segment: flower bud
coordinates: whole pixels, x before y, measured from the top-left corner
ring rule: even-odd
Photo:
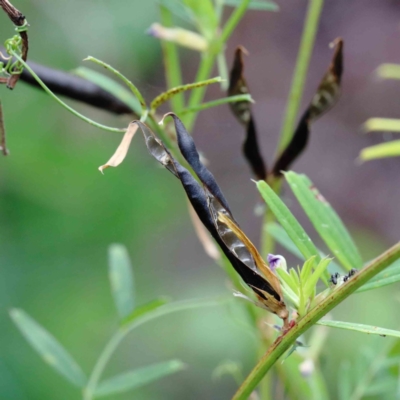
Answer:
[[[204,37],[195,32],[180,28],[171,28],[165,27],[157,23],[153,23],[146,33],[159,39],[173,42],[181,46],[189,48],[201,52],[206,51],[208,47],[208,43]]]
[[[267,260],[269,264],[270,268],[274,273],[276,269],[277,268],[281,268],[287,271],[287,266],[285,258],[283,256],[279,255],[268,254]]]

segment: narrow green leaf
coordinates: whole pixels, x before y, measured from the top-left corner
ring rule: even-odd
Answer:
[[[297,280],[293,278],[291,274],[281,268],[277,268],[276,271],[276,272],[278,275],[294,293],[297,297],[299,289]]]
[[[39,354],[43,360],[45,362],[57,371],[75,386],[82,387],[86,384],[86,377],[79,366],[72,357],[53,336],[26,313],[22,310],[18,309],[12,309],[10,312],[10,317],[25,338],[30,344]]]
[[[373,282],[368,282],[368,283],[357,290],[356,293],[362,292],[379,288],[396,283],[400,281],[400,274],[398,274],[390,277],[372,281]]]
[[[297,257],[302,260],[306,260],[304,256],[298,249],[292,240],[288,235],[281,225],[274,223],[269,223],[265,228],[270,235],[284,248]]]
[[[305,297],[310,297],[312,293],[315,288],[318,281],[323,275],[332,259],[328,258],[325,258],[320,261],[317,267],[307,281],[305,285],[304,291],[305,293]]]
[[[285,173],[285,177],[296,197],[317,231],[328,247],[344,267],[348,270],[355,268],[360,268],[362,265],[362,259],[350,235],[339,217],[327,201],[323,197],[308,178],[304,175],[300,175],[291,171]]]
[[[305,257],[301,254],[293,242],[282,227],[276,223],[269,223],[266,228],[269,234],[283,247],[291,253],[300,259],[305,261]],[[340,271],[344,271],[344,269],[332,260],[328,267],[329,271],[339,272]],[[317,249],[321,259],[327,256],[327,255],[319,249]]]
[[[279,7],[277,4],[270,1],[254,0],[250,0],[248,7],[248,9],[264,11],[272,11],[274,12],[279,11]],[[223,0],[224,5],[236,7],[241,4],[241,0]]]
[[[395,140],[393,141],[387,142],[372,146],[365,148],[361,150],[359,158],[363,161],[367,161],[375,159],[386,158],[391,157],[400,156],[400,140]]]
[[[133,273],[127,250],[124,245],[116,244],[112,244],[109,248],[109,276],[112,292],[118,313],[121,319],[125,318],[132,313],[134,306],[134,280]]]
[[[279,197],[269,186],[265,181],[258,181],[256,183],[258,190],[269,207],[290,238],[306,259],[316,255],[316,261],[319,262],[320,258],[318,251],[312,241],[288,208]]]
[[[141,110],[140,103],[132,93],[123,86],[107,76],[103,74],[85,67],[79,67],[71,72],[79,76],[92,82],[116,97],[129,106],[136,114],[141,115]]]
[[[71,107],[65,103],[52,92],[44,83],[26,62],[15,52],[11,50],[11,55],[16,58],[33,77],[41,88],[63,107],[69,111],[69,112],[91,125],[107,131],[115,132],[119,133],[127,131],[126,129],[122,129],[111,127],[98,123],[91,119],[79,113]]]
[[[321,320],[317,322],[318,325],[322,325],[334,328],[350,330],[370,334],[384,336],[396,337],[400,338],[400,331],[398,331],[382,328],[375,326],[366,325],[346,322],[338,321],[329,321]]]
[[[365,390],[364,394],[366,397],[383,395],[384,394],[391,394],[395,393],[398,385],[398,378],[394,377],[386,376],[388,377],[379,378],[377,381],[373,383]]]
[[[300,286],[300,282],[299,277],[297,273],[294,268],[290,268],[289,273],[289,274],[291,277],[293,281],[294,282],[295,282],[298,287]]]
[[[385,79],[400,79],[400,65],[396,64],[382,64],[377,68],[376,73],[380,78]]]
[[[162,104],[170,99],[174,96],[185,91],[203,87],[215,83],[221,82],[221,77],[216,77],[210,79],[194,83],[179,86],[168,90],[162,93],[152,100],[150,107],[153,111],[157,109]]]
[[[152,301],[141,306],[132,311],[129,315],[124,318],[121,323],[122,326],[128,325],[138,318],[168,303],[170,301],[169,300],[165,298],[161,298]]]
[[[388,278],[400,274],[400,262],[399,260],[395,262],[390,266],[383,271],[377,275],[372,279],[369,281],[368,282],[368,283],[372,283],[372,282]]]
[[[364,123],[363,128],[366,132],[377,131],[379,131],[400,132],[400,119],[380,118],[370,118]]]
[[[196,24],[196,19],[194,14],[190,8],[186,6],[179,0],[158,0],[158,3],[169,11],[174,15],[186,22],[194,24],[195,22]]]
[[[303,284],[309,280],[310,274],[312,270],[312,266],[314,265],[315,261],[315,256],[314,256],[306,260],[301,269],[300,275],[302,283]]]
[[[147,106],[145,101],[141,93],[135,85],[127,78],[117,70],[110,65],[94,57],[90,56],[87,57],[87,58],[82,61],[90,61],[103,67],[111,72],[125,83],[132,92],[136,97],[138,100],[140,104],[142,109],[142,113],[145,113],[147,109]],[[140,111],[138,114],[141,115]]]
[[[104,381],[99,384],[94,393],[95,397],[99,397],[117,394],[132,390],[182,370],[185,366],[180,360],[172,360],[167,362],[157,364],[127,372]]]
[[[210,41],[214,39],[216,31],[218,25],[218,21],[214,6],[212,0],[183,0],[184,4],[191,9],[195,18],[196,22],[197,29]]]

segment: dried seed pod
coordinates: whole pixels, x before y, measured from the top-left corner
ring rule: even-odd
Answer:
[[[289,167],[303,151],[307,144],[310,131],[311,123],[332,108],[337,101],[340,93],[340,86],[343,69],[343,40],[339,38],[333,42],[335,49],[332,61],[317,90],[309,106],[301,118],[291,141],[286,148],[280,155],[276,161],[272,170],[272,175],[278,177],[282,175],[282,171],[286,171]]]
[[[254,120],[251,111],[251,104],[247,101],[229,103],[232,111],[238,120],[246,129],[246,136],[243,145],[243,152],[253,171],[257,178],[263,180],[266,178],[267,170],[259,148],[257,137],[257,133]],[[235,52],[234,61],[230,75],[230,82],[228,90],[228,96],[232,96],[242,94],[249,94],[248,87],[243,73],[244,69],[243,54],[247,52],[240,45]]]
[[[164,166],[180,180],[190,202],[201,221],[221,248],[224,253],[242,279],[255,293],[264,308],[278,315],[284,322],[284,326],[288,327],[288,311],[284,303],[278,279],[269,269],[251,242],[235,223],[228,207],[224,205],[225,200],[220,189],[213,176],[201,162],[195,145],[192,138],[188,134],[181,121],[173,114],[176,127],[179,147],[183,155],[203,183],[204,187],[199,184],[189,171],[176,161],[163,144],[145,124],[139,121],[135,121],[139,126],[145,138],[146,144],[151,154]],[[265,277],[261,275],[260,271],[266,275]]]
[[[168,116],[172,117],[174,121],[177,138],[178,146],[183,156],[192,168],[201,181],[207,188],[224,206],[230,213],[230,209],[228,204],[212,173],[201,163],[199,154],[196,147],[193,139],[189,134],[180,119],[173,113],[168,113],[164,115],[163,120]]]
[[[214,221],[215,226],[221,238],[232,253],[249,268],[245,272],[245,276],[241,276],[249,287],[253,289],[258,299],[266,309],[282,318],[286,325],[288,317],[288,311],[284,302],[280,283],[278,279],[269,268],[253,244],[239,227],[230,217],[226,212],[217,211],[215,208],[216,200],[209,198],[209,203],[210,211]]]

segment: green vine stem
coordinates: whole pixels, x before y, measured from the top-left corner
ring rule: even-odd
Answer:
[[[333,290],[326,298],[306,315],[297,322],[296,325],[284,334],[278,337],[268,350],[266,354],[262,357],[250,373],[232,399],[233,400],[246,400],[262,379],[276,362],[289,347],[294,344],[296,339],[330,311],[343,301],[364,284],[399,258],[400,258],[400,241],[368,264],[352,278],[338,288]]]
[[[277,149],[278,153],[282,152],[286,147],[293,136],[297,117],[302,97],[305,81],[314,44],[324,0],[309,0],[309,3],[304,28],[301,40],[299,51],[297,58],[295,70],[293,77],[283,125],[281,132],[279,143]]]
[[[182,75],[177,45],[175,43],[164,40],[161,41],[163,55],[165,74],[168,88],[178,87],[183,85]],[[173,20],[171,12],[164,6],[160,4],[160,17],[162,25],[166,27],[173,27]],[[178,93],[170,99],[171,109],[175,112],[185,107],[184,97],[184,93]]]
[[[226,302],[232,300],[227,298],[218,298],[216,299],[194,300],[182,301],[162,306],[157,309],[142,316],[134,321],[129,325],[120,327],[111,338],[104,348],[97,361],[89,377],[87,385],[83,390],[83,400],[92,400],[95,396],[95,391],[104,370],[115,351],[123,339],[132,331],[143,324],[152,320],[175,312],[188,310],[205,307],[213,307],[218,306]]]
[[[126,129],[121,129],[107,126],[96,122],[88,118],[81,114],[65,103],[54,94],[44,83],[22,58],[17,54],[15,52],[11,52],[11,55],[15,57],[31,74],[46,93],[48,94],[55,100],[70,112],[77,117],[81,119],[89,124],[97,127],[104,130],[114,132],[120,133],[126,131]]]
[[[267,205],[266,211],[265,209],[264,217],[262,225],[261,240],[261,254],[265,259],[269,253],[274,253],[275,241],[273,237],[268,233],[267,228],[268,224],[270,224],[276,221],[275,215],[271,211]],[[273,179],[270,183],[271,188],[275,191],[275,193],[279,194],[282,184],[282,179]]]
[[[209,78],[217,56],[223,49],[225,44],[244,15],[251,0],[243,0],[231,15],[222,30],[220,37],[215,42],[211,44],[210,49],[205,53],[203,55],[195,80],[196,82],[205,80]],[[198,106],[203,100],[206,88],[202,87],[192,93],[188,103],[188,108],[193,108]],[[184,121],[186,128],[190,133],[192,129],[196,120],[197,114],[188,114]]]

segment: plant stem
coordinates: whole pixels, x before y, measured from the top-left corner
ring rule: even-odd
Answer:
[[[180,64],[178,50],[176,44],[168,41],[162,40],[161,42],[163,53],[164,66],[166,78],[167,86],[168,89],[179,86],[183,84]],[[164,6],[160,5],[160,17],[162,25],[166,27],[172,27],[173,25],[172,13]],[[184,107],[184,97],[183,93],[179,93],[170,99],[171,109],[176,112]]]
[[[261,242],[261,254],[265,259],[269,253],[274,253],[275,241],[273,237],[268,233],[267,229],[267,225],[271,223],[275,222],[276,219],[274,214],[267,205],[267,207],[264,214],[264,218],[262,223]],[[271,188],[273,189],[275,193],[279,194],[282,184],[282,178],[272,180],[270,183]]]
[[[17,54],[15,52],[11,52],[12,56],[14,56],[31,74],[42,88],[48,94],[55,100],[70,112],[77,117],[83,120],[89,124],[97,127],[104,130],[114,132],[120,133],[126,131],[126,129],[122,129],[116,128],[111,127],[100,124],[90,119],[79,113],[71,107],[69,106],[56,96],[43,82],[37,75],[30,67],[27,63],[23,61],[21,57]]]
[[[311,56],[314,45],[317,30],[324,1],[325,0],[309,0],[308,8],[306,18],[295,69],[293,77],[283,125],[280,136],[279,143],[277,149],[278,153],[282,152],[287,146],[293,136],[297,117],[302,97],[305,82]]]
[[[298,321],[294,327],[276,339],[267,352],[259,361],[250,373],[234,396],[232,400],[246,400],[261,380],[284,352],[292,345],[298,337],[312,326],[320,319],[364,284],[400,257],[400,241],[398,243],[386,251],[366,266],[353,277],[345,283],[333,291],[319,304],[306,315]]]
[[[226,43],[229,38],[244,15],[251,0],[242,0],[239,6],[236,7],[234,11],[231,15],[223,28],[219,41],[219,45],[222,46]],[[217,52],[218,52],[222,49],[220,47]]]
[[[129,325],[119,328],[114,334],[106,345],[99,357],[91,373],[86,386],[83,391],[83,400],[92,400],[94,397],[96,388],[101,376],[111,357],[121,342],[131,331],[145,323],[162,316],[164,316],[175,312],[188,310],[203,307],[214,307],[220,305],[225,300],[220,298],[221,299],[214,299],[182,301],[162,306],[135,319]]]
[[[206,80],[209,76],[212,70],[215,58],[215,56],[210,52],[206,52],[202,57],[196,76],[195,80],[196,82]],[[188,108],[195,107],[202,102],[205,92],[206,88],[202,87],[197,90],[192,92],[188,104]],[[189,115],[184,119],[184,123],[188,132],[192,131],[197,116],[197,112]]]
[[[211,101],[199,104],[197,106],[190,108],[186,108],[179,111],[178,112],[179,115],[183,115],[189,113],[201,111],[221,105],[229,103],[243,101],[254,102],[250,95],[248,94],[241,94],[243,95],[238,95],[226,97]]]
[[[91,400],[94,396],[94,392],[103,372],[111,357],[122,340],[125,336],[123,331],[118,330],[111,338],[103,350],[94,367],[90,376],[86,387],[83,392],[83,400]]]
[[[225,44],[240,21],[245,13],[250,0],[242,0],[241,4],[239,5],[231,15],[226,23],[218,40],[210,46],[210,50],[205,53],[204,54],[202,59],[195,80],[196,82],[206,80],[209,76],[213,68],[216,56],[222,51]],[[203,101],[206,88],[203,87],[193,92],[190,97],[188,105],[189,108],[195,107]],[[188,115],[184,122],[189,133],[193,128],[197,115],[196,113]]]

